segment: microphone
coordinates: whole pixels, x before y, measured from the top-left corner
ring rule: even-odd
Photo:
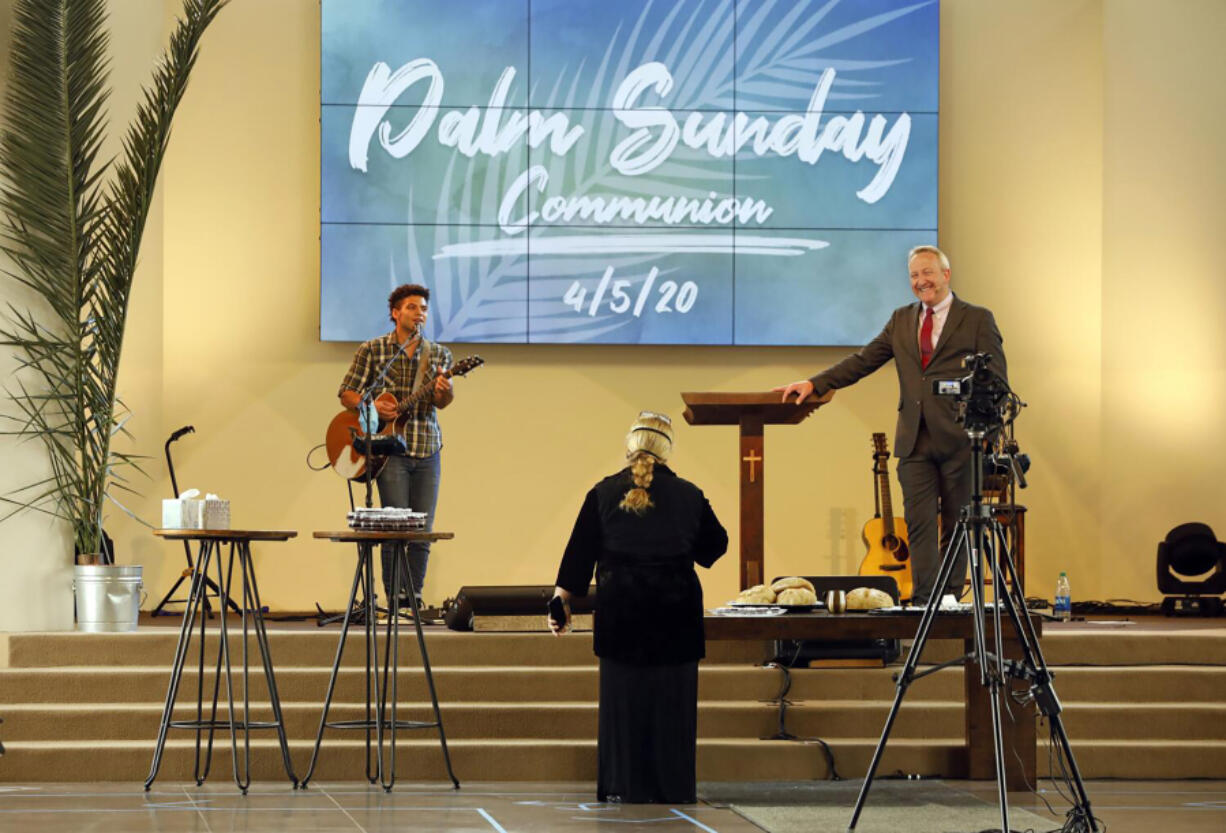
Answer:
[[[184,435],[188,433],[194,433],[195,429],[194,426],[189,425],[181,428],[172,433],[168,441],[168,443],[176,441]]]

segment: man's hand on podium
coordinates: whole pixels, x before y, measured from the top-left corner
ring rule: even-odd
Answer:
[[[786,386],[772,388],[772,392],[782,392],[781,401],[787,402],[790,396],[796,394],[796,404],[799,404],[807,398],[814,391],[814,387],[811,381],[807,380],[800,380],[792,383]]]

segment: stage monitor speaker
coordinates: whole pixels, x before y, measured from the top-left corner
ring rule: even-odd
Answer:
[[[547,615],[547,606],[554,593],[554,586],[529,585],[525,586],[462,586],[454,598],[444,601],[444,621],[450,629],[460,631],[472,631],[474,616],[520,616],[539,615],[543,620]],[[574,598],[571,603],[572,614],[587,614],[594,610],[597,589],[592,585],[587,596]]]

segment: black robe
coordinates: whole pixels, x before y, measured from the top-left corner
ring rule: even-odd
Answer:
[[[640,515],[618,508],[623,496],[634,484],[628,468],[600,481],[587,493],[563,557],[555,584],[578,596],[586,595],[594,569],[598,588],[594,627],[594,646],[597,656],[640,665],[672,664],[701,659],[705,654],[702,589],[693,564],[709,567],[727,550],[728,536],[701,490],[660,463],[656,465],[649,493],[653,505]]]
[[[600,659],[600,687],[597,796],[600,801],[683,804],[696,802],[696,751],[698,662],[705,654],[702,594],[694,563],[709,567],[726,551],[728,537],[699,488],[657,464],[649,492],[653,505],[640,515],[618,508],[633,483],[628,469],[603,480],[588,492],[566,549],[555,584],[578,596],[585,595],[594,569],[598,587],[595,617],[594,649]]]

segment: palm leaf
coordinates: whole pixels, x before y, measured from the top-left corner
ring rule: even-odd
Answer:
[[[140,468],[136,456],[112,451],[113,436],[125,431],[126,411],[117,398],[116,384],[128,306],[141,240],[176,109],[182,99],[203,33],[228,0],[185,0],[183,13],[123,140],[123,153],[116,163],[98,161],[105,134],[108,86],[106,0],[17,0],[13,32],[12,69],[5,106],[5,129],[0,136],[0,250],[14,265],[4,275],[34,292],[31,309],[10,308],[0,328],[0,340],[16,349],[20,369],[14,384],[5,389],[18,408],[5,418],[15,433],[43,440],[53,477],[24,486],[3,500],[6,504],[50,513],[72,522],[78,552],[100,552],[103,508],[111,485],[126,483],[121,471]]]

